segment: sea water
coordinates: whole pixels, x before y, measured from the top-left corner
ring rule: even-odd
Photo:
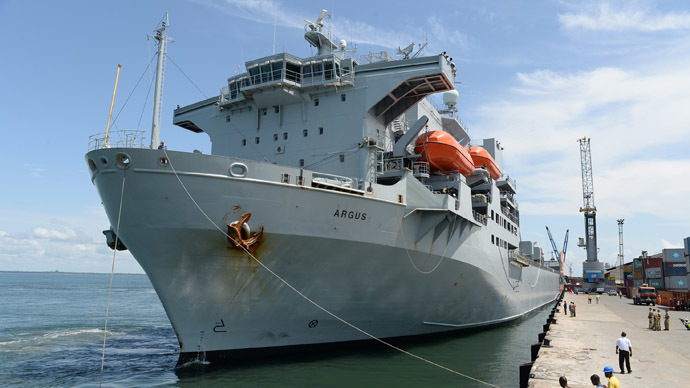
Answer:
[[[285,360],[270,360],[231,367],[217,368],[201,365],[175,370],[179,349],[178,343],[160,302],[146,276],[133,274],[115,274],[112,287],[102,376],[101,367],[109,274],[43,273],[0,273],[0,387],[98,387],[101,383],[105,387],[434,387],[483,387],[487,385],[447,371],[382,345],[370,345],[360,349],[352,349]],[[530,361],[530,345],[536,343],[552,304],[508,325],[491,329],[397,344],[414,354],[476,379],[501,387],[516,387],[519,383],[519,365]]]

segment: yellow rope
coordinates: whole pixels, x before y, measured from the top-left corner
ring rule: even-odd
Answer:
[[[124,190],[125,186],[125,173],[123,173],[123,178],[122,183],[120,203],[119,207],[118,218],[115,235],[115,245],[113,249],[113,254],[110,278],[110,282],[109,284],[107,302],[105,318],[104,333],[101,364],[100,375],[99,388],[102,384],[104,365],[104,361],[106,344],[107,328],[109,309],[110,298],[114,273],[115,259],[117,250],[117,246],[119,237],[119,229],[122,210]]]

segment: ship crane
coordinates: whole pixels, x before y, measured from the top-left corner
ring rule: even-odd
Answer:
[[[569,230],[566,231],[563,247],[562,251],[559,252],[557,248],[554,239],[547,225],[546,228],[553,250],[555,256],[559,263],[560,273],[561,278],[565,277],[564,276],[564,270],[566,253],[567,247]]]
[[[596,288],[595,284],[600,282],[603,277],[603,263],[599,262],[597,256],[596,215],[596,207],[594,203],[594,197],[591,156],[590,143],[590,138],[583,137],[582,139],[578,139],[580,146],[582,177],[583,199],[583,207],[580,208],[580,212],[584,213],[586,238],[585,236],[586,261],[583,264],[583,278],[586,289]]]

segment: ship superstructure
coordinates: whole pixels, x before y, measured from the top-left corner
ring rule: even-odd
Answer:
[[[555,299],[558,293],[558,273],[543,266],[540,250],[530,242],[520,242],[516,183],[502,173],[503,148],[495,138],[472,142],[463,123],[455,117],[454,65],[445,54],[363,64],[346,55],[345,41],[336,46],[321,30],[323,16],[309,24],[304,38],[317,49],[317,55],[303,58],[284,53],[246,62],[246,72],[229,78],[220,95],[175,110],[174,123],[191,131],[207,133],[212,143],[212,154],[126,147],[96,147],[85,156],[114,230],[120,215],[118,236],[150,277],[180,341],[181,362],[200,358],[211,360],[259,355],[368,339],[316,305],[379,338],[421,335],[505,323]],[[445,91],[447,109],[436,109],[425,97]],[[465,158],[461,171],[446,169],[459,156]]]

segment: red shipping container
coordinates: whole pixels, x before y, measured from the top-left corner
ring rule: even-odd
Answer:
[[[660,258],[647,258],[643,259],[643,267],[646,268],[661,268],[663,265],[663,258],[659,257]]]

